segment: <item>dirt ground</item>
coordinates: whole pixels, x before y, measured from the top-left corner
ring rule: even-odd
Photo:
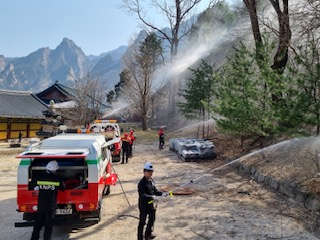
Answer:
[[[138,142],[134,148],[134,155],[127,164],[114,163],[114,169],[120,180],[116,186],[111,187],[111,194],[103,199],[103,213],[101,223],[81,229],[73,229],[69,226],[54,226],[53,240],[72,239],[86,239],[90,240],[105,239],[134,240],[137,234],[138,216],[137,200],[138,201],[137,185],[143,174],[143,166],[145,162],[153,162],[155,170],[153,176],[158,188],[169,185],[180,185],[198,179],[187,186],[196,192],[190,195],[177,195],[160,199],[157,204],[157,215],[154,234],[158,240],[199,240],[208,239],[265,240],[269,239],[306,240],[320,239],[319,220],[319,214],[308,211],[299,203],[293,201],[252,180],[250,176],[238,173],[233,167],[227,167],[212,173],[212,169],[219,163],[215,162],[194,163],[190,162],[184,162],[166,146],[164,150],[158,150],[156,142],[148,144]],[[22,214],[16,212],[16,197],[17,167],[20,161],[14,157],[21,149],[12,150],[2,148],[0,163],[0,219],[1,233],[0,240],[30,239],[32,227],[14,228],[14,222],[22,221]]]

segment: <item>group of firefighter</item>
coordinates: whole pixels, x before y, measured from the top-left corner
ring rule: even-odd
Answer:
[[[130,134],[126,133],[125,132],[123,137],[121,137],[122,145],[122,160],[121,164],[128,163],[128,159],[132,157],[133,156],[132,154],[133,144],[136,138],[135,138],[134,134],[134,130],[132,128],[129,133]]]
[[[125,132],[123,137],[121,137],[122,145],[122,160],[121,164],[128,163],[128,159],[132,157],[133,156],[132,154],[133,144],[136,139],[134,135],[134,130],[132,129],[131,128],[129,134]],[[160,128],[158,132],[159,142],[159,148],[160,150],[164,148],[164,142],[165,144],[164,137],[165,136],[163,128]]]

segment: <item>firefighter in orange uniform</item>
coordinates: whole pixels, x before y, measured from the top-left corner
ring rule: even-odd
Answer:
[[[131,157],[134,155],[132,154],[133,148],[133,144],[136,138],[135,138],[134,134],[134,130],[132,129],[131,128],[129,135],[131,142],[130,146],[129,147],[129,157]]]
[[[121,137],[122,143],[122,162],[121,162],[122,164],[127,163],[128,163],[129,153],[131,152],[129,152],[130,150],[131,140],[127,133],[125,133],[124,136],[125,137]]]
[[[160,128],[158,132],[159,140],[159,149],[163,149],[165,141],[164,142],[164,137],[165,137],[163,128]]]

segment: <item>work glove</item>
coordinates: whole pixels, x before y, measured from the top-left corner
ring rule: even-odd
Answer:
[[[169,195],[169,193],[167,192],[163,192],[161,196],[164,197],[168,197]]]

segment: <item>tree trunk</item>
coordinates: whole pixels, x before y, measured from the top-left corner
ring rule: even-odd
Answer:
[[[251,25],[252,27],[253,36],[255,41],[256,50],[257,50],[261,47],[262,43],[262,39],[260,30],[259,25],[257,13],[256,2],[256,0],[243,0],[249,13]]]
[[[283,73],[287,63],[288,59],[288,49],[290,44],[291,38],[291,33],[289,21],[289,13],[288,0],[282,0],[283,4],[283,11],[281,11],[280,6],[279,0],[269,0],[277,14],[279,27],[278,46],[277,51],[274,57],[274,61],[271,67],[273,70],[279,74]],[[264,46],[263,45],[262,39],[260,31],[256,5],[256,0],[243,0],[249,13],[250,17],[253,34],[255,42],[257,58],[258,66],[259,64],[259,59],[261,59],[260,47]],[[278,94],[272,94],[272,102],[276,103],[280,102],[282,98],[282,93]]]
[[[280,7],[279,0],[270,0],[276,12],[278,17],[279,27],[279,42],[277,51],[274,57],[274,62],[272,66],[271,66],[273,70],[274,70],[280,74],[282,74],[286,66],[288,59],[288,49],[290,44],[291,38],[291,33],[289,20],[288,1],[289,0],[283,0],[283,11],[281,11]]]
[[[283,11],[281,11],[280,6],[279,0],[269,0],[275,10],[277,14],[279,27],[278,46],[277,52],[274,57],[274,62],[271,68],[280,74],[282,74],[287,63],[288,59],[288,50],[291,39],[291,33],[289,21],[289,11],[288,0],[282,0],[283,4]],[[257,12],[256,0],[243,0],[249,13],[256,48],[258,60],[260,55],[259,50],[263,43],[259,26],[259,22]]]
[[[147,102],[146,95],[143,95],[142,98],[143,98],[142,101],[142,130],[145,131],[147,130]]]

